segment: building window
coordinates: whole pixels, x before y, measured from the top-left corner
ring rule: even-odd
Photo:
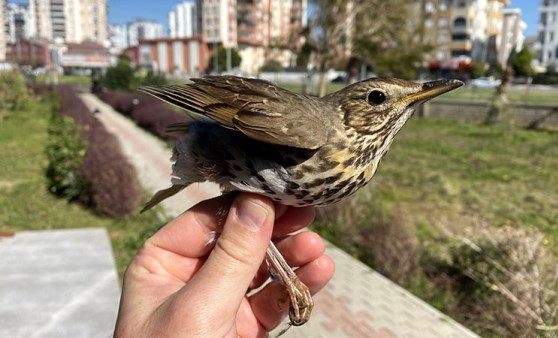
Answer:
[[[457,0],[455,1],[456,3],[456,7],[466,7],[467,5],[467,1],[465,0]]]
[[[426,3],[425,9],[427,13],[431,13],[435,12],[436,9],[435,6],[432,2],[427,2],[429,3]]]
[[[467,23],[465,18],[461,17],[459,17],[455,19],[453,23],[453,27],[458,28],[462,28],[466,27]]]
[[[457,33],[452,35],[452,40],[455,41],[465,41],[469,39],[470,38],[469,34],[463,33]]]
[[[444,18],[438,21],[438,25],[440,28],[444,28],[448,26],[448,20]]]

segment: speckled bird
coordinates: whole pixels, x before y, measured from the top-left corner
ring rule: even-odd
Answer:
[[[462,81],[454,80],[415,83],[393,78],[373,78],[358,82],[321,98],[293,93],[265,81],[231,76],[211,76],[193,80],[191,84],[141,88],[140,90],[204,118],[193,122],[170,125],[168,131],[183,134],[174,148],[172,186],[155,194],[143,210],[148,209],[193,183],[208,181],[219,184],[223,192],[242,191],[264,195],[281,204],[298,207],[328,205],[339,201],[355,192],[372,178],[382,158],[387,152],[395,136],[411,116],[419,104],[463,85]],[[292,300],[291,323],[300,326],[309,318],[312,304],[301,304],[308,301],[309,293],[301,297],[295,293],[308,292],[302,287],[297,290],[288,290]],[[267,251],[275,259],[282,259],[279,254]]]

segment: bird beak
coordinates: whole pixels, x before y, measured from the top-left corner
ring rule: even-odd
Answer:
[[[435,81],[427,82],[423,84],[421,90],[415,93],[409,95],[401,99],[400,102],[408,103],[412,103],[425,102],[433,98],[457,88],[462,86],[464,83],[458,80],[441,80]]]

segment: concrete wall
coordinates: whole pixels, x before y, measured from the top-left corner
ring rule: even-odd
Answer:
[[[485,102],[457,101],[436,100],[426,103],[418,113],[419,116],[434,118],[445,118],[474,123],[483,123],[488,114],[489,108],[489,104]],[[518,126],[525,127],[534,127],[538,129],[558,130],[558,106],[532,105],[523,104],[515,106],[516,122]]]

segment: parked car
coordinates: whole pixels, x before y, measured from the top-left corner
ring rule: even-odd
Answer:
[[[491,76],[492,77],[481,77],[474,79],[470,82],[470,85],[474,88],[493,88],[497,87],[501,84],[501,80],[495,78]]]

